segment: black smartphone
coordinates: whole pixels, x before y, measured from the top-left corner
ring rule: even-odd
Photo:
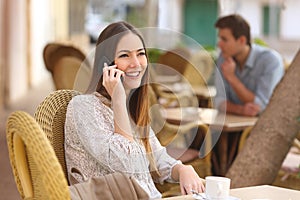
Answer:
[[[107,66],[111,66],[114,65],[114,61],[110,61],[106,56],[102,57],[104,58],[104,65],[106,62]],[[100,67],[102,70],[103,68],[104,67],[106,66],[104,66],[103,65],[102,68]],[[103,71],[102,72],[103,74]]]
[[[111,62],[105,55],[104,58],[106,64],[107,62],[108,66],[112,66],[112,65],[115,65],[115,62],[114,61]],[[122,76],[120,78],[123,83],[123,77]],[[109,63],[109,64],[108,63]]]

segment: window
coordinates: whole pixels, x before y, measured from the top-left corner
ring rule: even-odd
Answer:
[[[281,10],[279,5],[266,5],[264,6],[263,7],[263,34],[266,36],[279,36],[280,24],[280,12]]]

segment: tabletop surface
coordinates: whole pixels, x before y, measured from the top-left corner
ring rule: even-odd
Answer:
[[[280,187],[268,185],[261,185],[259,186],[254,186],[239,188],[231,189],[230,191],[230,195],[231,197],[235,197],[242,200],[255,200],[253,199],[260,200],[299,200],[300,198],[300,191],[296,190],[288,189]],[[185,195],[183,196],[179,196],[167,198],[163,198],[166,200],[192,200],[197,199],[190,195]]]
[[[185,83],[180,83],[176,82],[178,83],[171,83],[173,84],[165,83],[159,85],[160,89],[167,92],[169,91],[170,92],[179,93],[183,91],[187,91],[187,90],[196,95],[202,96],[208,98],[215,97],[216,93],[216,88],[215,86],[207,85],[192,85]],[[168,78],[164,78],[167,80],[168,80]]]
[[[237,197],[243,200],[261,199],[270,200],[299,200],[300,198],[300,191],[275,186],[267,185],[263,185],[259,186],[254,186],[241,188],[231,189],[230,194],[231,195],[235,197]]]
[[[200,124],[201,123],[204,123],[209,125],[214,126],[217,128],[220,127],[226,130],[229,129],[231,130],[236,129],[243,129],[246,127],[255,125],[256,122],[258,118],[256,117],[250,117],[219,113],[216,109],[205,108],[191,107],[184,107],[180,108],[170,108],[162,109],[161,111],[164,118],[170,121],[181,123],[198,120]]]

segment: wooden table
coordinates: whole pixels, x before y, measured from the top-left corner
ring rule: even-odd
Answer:
[[[232,196],[237,197],[243,200],[261,199],[270,200],[299,200],[300,198],[300,191],[298,190],[294,190],[275,186],[267,185],[260,185],[262,186],[257,186],[247,187],[241,188],[231,189],[230,194]]]
[[[214,97],[216,94],[216,90],[215,86],[196,85],[192,85],[187,83],[181,82],[174,82],[172,83],[164,81],[166,82],[161,81],[157,83],[159,83],[162,90],[177,93],[175,92],[180,92],[183,90],[190,90],[196,94],[196,95],[200,95],[204,97]],[[162,79],[167,80],[171,79],[171,78],[163,77],[165,78],[159,78]],[[176,76],[172,76],[172,78],[173,79],[175,79]]]
[[[203,108],[199,108],[186,107],[182,108],[169,108],[161,110],[162,114],[168,122],[177,124],[190,122],[191,121],[198,121],[199,124],[203,123],[208,125],[213,133],[214,134],[220,134],[218,141],[213,149],[212,162],[213,162],[214,172],[215,175],[225,176],[226,173],[234,159],[237,151],[238,144],[240,133],[246,128],[255,125],[258,117],[249,117],[227,114],[219,113],[216,109]],[[232,144],[233,145],[229,146],[229,138],[233,138],[231,139]]]
[[[230,192],[230,196],[238,198],[242,200],[251,200],[255,199],[266,200],[299,200],[300,198],[300,191],[298,190],[293,190],[274,186],[266,185],[263,185],[259,186],[254,186],[241,188],[231,189]],[[164,200],[194,200],[193,196],[191,195],[186,195],[182,196],[179,196],[167,198],[164,198]]]
[[[216,89],[215,86],[196,85],[192,85],[185,83],[179,82],[175,82],[177,83],[160,83],[159,88],[164,91],[167,92],[179,93],[184,91],[185,92],[189,91],[192,94],[196,95],[198,99],[200,108],[201,107],[212,107],[212,98],[215,97],[216,93]]]
[[[243,130],[247,127],[255,125],[256,121],[257,121],[257,117],[248,117],[229,114],[226,115],[217,111],[219,110],[208,108],[185,107],[180,108],[167,108],[161,110],[162,116],[168,121],[176,124],[185,123],[196,120],[200,123],[206,124],[215,129],[221,129],[227,132],[239,131]]]

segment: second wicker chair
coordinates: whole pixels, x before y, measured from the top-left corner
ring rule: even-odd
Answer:
[[[46,138],[45,134],[32,116],[25,112],[21,111],[15,111],[8,117],[6,131],[10,161],[16,184],[19,192],[22,199],[34,199],[45,200],[70,199],[70,195],[67,182],[62,169],[48,139]]]
[[[56,155],[63,169],[66,179],[67,177],[67,170],[65,161],[64,146],[64,127],[67,107],[71,99],[75,96],[80,94],[80,92],[73,90],[58,90],[53,92],[44,99],[40,104],[35,112],[34,116],[36,120],[42,128],[54,149]]]

